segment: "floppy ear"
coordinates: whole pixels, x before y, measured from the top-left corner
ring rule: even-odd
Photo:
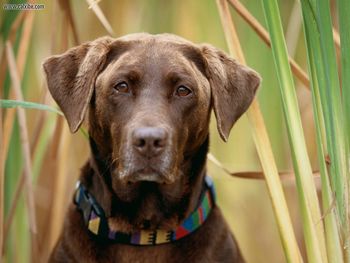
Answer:
[[[109,48],[109,44],[113,39],[105,37],[81,45],[70,49],[66,52],[60,55],[50,57],[44,61],[43,66],[46,75],[47,85],[52,96],[63,112],[68,122],[71,132],[76,132],[82,123],[88,105],[92,96],[96,78],[104,66]]]
[[[202,53],[206,61],[206,73],[210,83],[214,110],[217,121],[217,127],[222,140],[227,141],[231,129],[233,125],[248,108],[253,99],[261,80],[260,76],[253,70],[245,66],[240,64],[235,60],[231,58],[223,52],[209,45],[202,45],[201,47]]]

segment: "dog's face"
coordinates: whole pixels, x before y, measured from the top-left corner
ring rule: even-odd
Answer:
[[[97,78],[95,92],[95,98],[94,119],[101,120],[100,129],[111,138],[110,142],[112,155],[114,162],[112,174],[114,188],[123,198],[132,199],[139,192],[134,190],[139,182],[149,181],[161,184],[172,184],[181,178],[181,166],[186,158],[201,145],[207,136],[210,111],[210,85],[204,74],[204,61],[191,61],[189,55],[198,55],[193,47],[184,46],[180,44],[162,40],[150,39],[146,41],[128,42],[126,51],[116,55]],[[124,190],[127,188],[133,188],[131,192]]]
[[[159,224],[165,217],[169,217],[166,207],[180,203],[182,198],[191,192],[189,166],[193,166],[193,158],[208,137],[208,128],[211,108],[214,107],[221,137],[226,140],[233,124],[248,107],[261,80],[255,72],[239,64],[220,51],[208,45],[196,45],[173,35],[161,35],[135,34],[114,40],[109,38],[100,39],[70,50],[63,55],[50,58],[44,64],[49,90],[64,113],[73,132],[78,129],[84,117],[85,112],[89,107],[89,134],[96,143],[99,153],[108,163],[109,180],[113,190],[121,201],[139,206],[138,214],[141,221],[146,219]]]

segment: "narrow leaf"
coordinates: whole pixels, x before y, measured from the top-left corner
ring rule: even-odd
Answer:
[[[303,219],[304,234],[308,258],[309,262],[313,262],[318,263],[323,262],[327,262],[327,258],[324,231],[322,222],[320,222],[321,216],[316,190],[312,177],[312,172],[310,163],[306,148],[299,110],[292,76],[288,61],[288,57],[285,40],[284,39],[282,25],[278,7],[276,0],[264,0],[263,3],[265,18],[269,29],[274,60],[283,103],[283,109],[287,127],[288,137],[290,145],[298,192],[300,206]]]
[[[14,108],[18,107],[30,109],[34,109],[52,112],[63,116],[63,113],[57,109],[53,107],[43,104],[36,103],[32,102],[25,101],[11,100],[2,100],[1,98],[0,103],[0,107],[3,108]]]

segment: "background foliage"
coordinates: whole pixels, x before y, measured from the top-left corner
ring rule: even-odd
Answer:
[[[15,81],[10,75],[6,42],[10,39],[15,54],[21,90],[26,101],[55,105],[47,92],[41,65],[44,58],[62,52],[72,46],[111,33],[116,37],[135,32],[161,33],[166,32],[177,34],[197,43],[209,43],[229,52],[218,8],[220,1],[208,0],[137,0],[99,1],[98,5],[114,32],[108,32],[89,5],[94,1],[43,1],[37,2],[45,5],[45,9],[27,12],[0,10],[1,34],[0,99],[19,99],[14,92]],[[88,142],[82,133],[71,134],[63,118],[53,112],[34,110],[25,110],[29,141],[32,178],[37,227],[37,235],[32,235],[26,190],[28,172],[23,145],[21,141],[21,131],[15,109],[2,109],[0,116],[0,179],[4,175],[3,194],[0,198],[4,206],[4,227],[0,234],[4,239],[3,259],[7,262],[28,262],[29,258],[45,260],[60,232],[66,207],[71,200],[74,187],[80,169],[89,154]],[[248,262],[286,262],[266,184],[261,175],[262,170],[252,135],[252,129],[245,114],[237,123],[233,129],[228,143],[223,143],[217,134],[214,116],[211,125],[211,152],[224,168],[238,176],[233,177],[215,163],[208,161],[209,173],[215,179],[219,203]],[[261,74],[263,82],[258,93],[258,99],[264,118],[278,170],[287,174],[282,177],[282,184],[301,254],[306,259],[301,217],[294,176],[288,174],[292,169],[292,158],[283,117],[283,111],[272,51],[234,10],[230,10],[247,64]],[[306,71],[308,67],[307,52],[303,30],[301,5],[299,1],[288,0],[278,2],[286,44],[291,57]],[[312,107],[312,93],[298,79],[294,78],[295,87],[308,154],[312,170],[319,171],[316,138]],[[263,27],[267,28],[262,2],[246,0],[241,1]],[[338,30],[338,14],[335,1],[329,1],[334,28]],[[18,192],[18,205],[11,211],[16,195],[16,189],[22,189]],[[252,177],[261,179],[242,178],[245,174],[239,172],[254,172]],[[320,177],[315,176],[315,184],[320,196]],[[13,221],[9,229],[6,224],[13,214]],[[14,121],[6,121],[11,113]],[[336,53],[341,54],[338,47]],[[69,22],[74,20],[74,26]]]

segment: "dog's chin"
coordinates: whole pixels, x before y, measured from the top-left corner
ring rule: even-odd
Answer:
[[[171,190],[176,190],[177,187],[164,184],[159,182],[152,177],[160,175],[156,174],[148,175],[141,174],[142,180],[131,183],[130,182],[123,186],[119,184],[114,190],[120,201],[122,201],[121,205],[128,211],[128,216],[122,216],[120,219],[118,216],[110,218],[109,221],[110,227],[115,231],[135,231],[143,229],[148,230],[162,229],[167,230],[174,229],[179,223],[177,215],[165,209],[166,207],[170,207],[181,200],[181,195],[177,196],[175,192],[175,199],[171,198],[173,194]],[[145,175],[148,179],[143,179]]]
[[[179,222],[178,217],[175,215],[169,218],[169,217],[165,218],[162,214],[156,214],[151,218],[143,217],[141,216],[133,219],[129,219],[114,217],[109,218],[108,221],[109,226],[112,231],[117,231],[131,233],[141,230],[155,230],[160,229],[168,231],[178,228]]]
[[[175,207],[179,207],[185,192],[187,189],[181,179],[180,173],[171,173],[175,178],[171,184],[164,181],[164,173],[161,173],[156,170],[151,170],[139,169],[129,173],[122,173],[116,169],[112,174],[112,186],[114,193],[118,198],[118,210],[124,212],[113,215],[109,220],[110,228],[116,231],[133,231],[143,229],[153,230],[158,229],[170,230],[175,228],[179,223],[179,219]],[[124,178],[119,175],[122,174]]]
[[[168,173],[161,172],[157,170],[152,168],[147,167],[132,171],[118,170],[114,170],[112,178],[112,186],[114,191],[121,201],[128,202],[132,202],[138,199],[143,198],[149,195],[157,193],[159,194],[161,188],[166,190],[167,186],[171,186],[174,182],[173,176],[169,176]]]

